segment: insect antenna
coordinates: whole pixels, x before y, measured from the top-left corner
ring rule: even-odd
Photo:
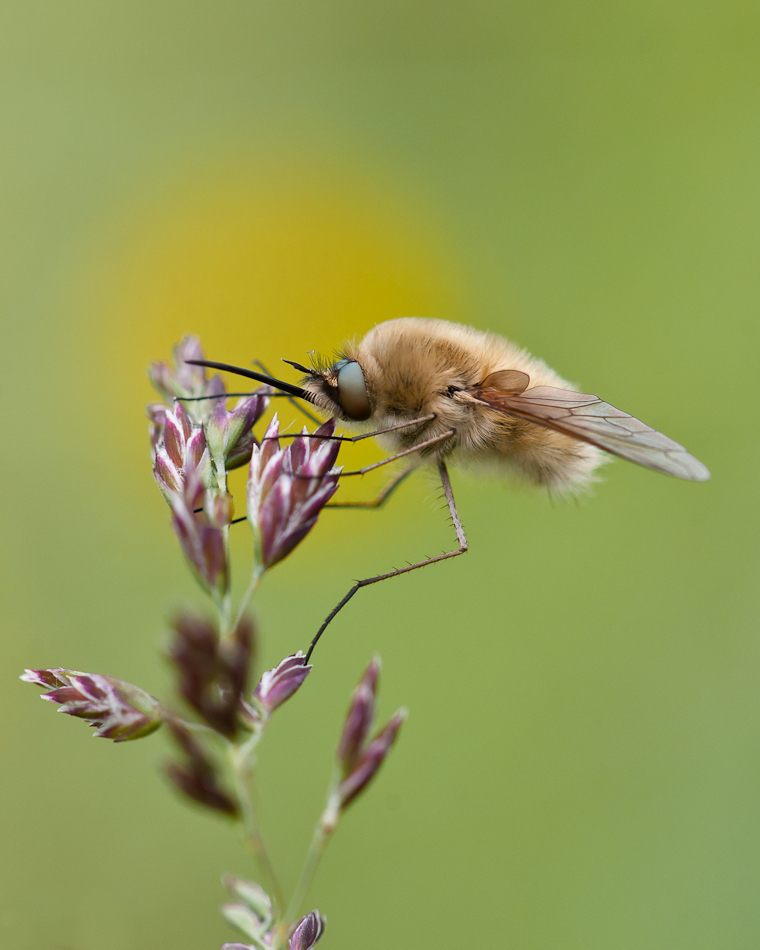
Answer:
[[[314,375],[312,370],[300,363],[283,358],[282,361],[292,366],[299,371],[307,375]],[[269,372],[260,361],[254,361],[255,365],[257,365],[265,372]]]
[[[307,410],[288,393],[284,392],[279,394],[287,398],[289,402],[313,423],[319,425],[321,424],[321,420]],[[288,363],[298,370],[308,374],[310,371],[305,367],[298,363],[288,360],[282,360]],[[253,365],[257,366],[264,374],[271,375],[267,367],[260,360],[254,360]]]

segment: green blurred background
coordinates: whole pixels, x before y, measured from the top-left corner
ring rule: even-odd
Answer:
[[[264,822],[282,877],[292,884],[321,803],[348,694],[373,650],[384,657],[381,716],[406,703],[411,717],[379,782],[340,827],[308,902],[329,916],[325,948],[507,947],[522,950],[735,950],[760,946],[760,645],[758,641],[757,367],[760,236],[760,10],[756,3],[710,0],[493,2],[156,0],[6,3],[0,13],[2,401],[4,419],[2,779],[0,786],[0,944],[20,950],[208,950],[236,937],[218,915],[221,871],[250,872],[233,828],[178,803],[158,773],[167,748],[161,735],[122,747],[91,740],[84,725],[59,715],[16,678],[24,666],[68,666],[116,675],[161,693],[168,677],[158,653],[169,610],[184,598],[199,602],[150,474],[143,404],[151,397],[144,369],[187,331],[199,332],[210,357],[234,362],[300,360],[384,319],[420,313],[489,328],[521,342],[564,375],[684,442],[714,473],[709,484],[686,484],[618,461],[591,498],[568,503],[455,474],[454,487],[472,547],[467,557],[363,592],[328,631],[306,689],[278,715],[261,756]],[[303,645],[351,580],[450,546],[451,534],[430,482],[420,477],[381,512],[328,512],[306,544],[270,575],[256,602],[264,665]],[[244,581],[250,542],[241,526],[234,551],[238,582]],[[368,496],[381,479],[351,490]]]

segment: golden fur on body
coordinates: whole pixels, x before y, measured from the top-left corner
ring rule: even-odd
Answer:
[[[357,362],[363,372],[372,415],[360,427],[377,430],[435,413],[435,420],[377,437],[384,449],[393,455],[454,428],[457,433],[449,439],[420,451],[421,460],[435,464],[441,459],[454,463],[493,463],[531,482],[561,492],[579,492],[592,480],[594,472],[606,458],[599,448],[565,434],[476,403],[467,397],[467,390],[475,390],[490,374],[502,370],[520,370],[530,377],[529,387],[547,386],[576,391],[576,387],[561,378],[541,360],[499,336],[442,320],[410,317],[388,321],[375,326],[358,344],[348,343],[341,356]],[[306,379],[302,387],[311,394],[316,405],[356,426],[342,411],[335,395],[337,378],[333,369],[323,367],[317,375]]]

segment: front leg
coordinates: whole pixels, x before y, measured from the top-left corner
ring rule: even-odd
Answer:
[[[336,503],[329,502],[323,507],[335,509],[380,509],[417,466],[413,464],[408,466],[395,476],[385,485],[374,499],[367,501],[340,502]],[[230,525],[241,523],[247,520],[247,516],[242,516],[231,520]],[[197,508],[194,513],[201,513],[204,508]]]

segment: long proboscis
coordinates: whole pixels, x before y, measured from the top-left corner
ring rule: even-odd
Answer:
[[[271,386],[287,394],[303,399],[308,402],[314,404],[314,398],[302,388],[274,378],[268,375],[229,364],[203,360],[185,360],[186,363],[228,372],[260,382]]]

